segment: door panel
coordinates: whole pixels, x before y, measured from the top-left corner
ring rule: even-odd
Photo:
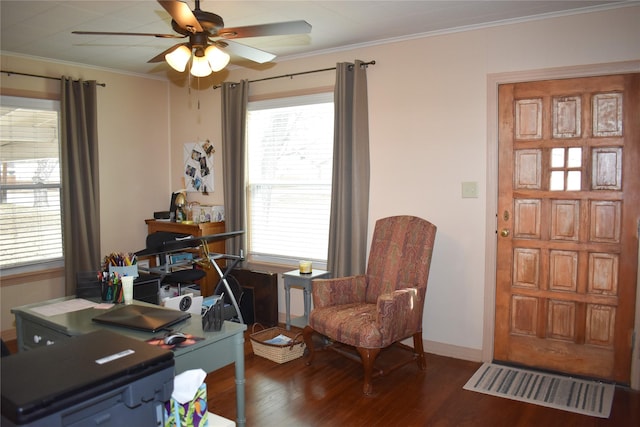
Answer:
[[[640,128],[640,74],[621,75],[501,85],[499,89],[499,162],[498,242],[494,355],[495,360],[628,383],[630,378],[631,343],[638,264],[638,222],[640,218]]]

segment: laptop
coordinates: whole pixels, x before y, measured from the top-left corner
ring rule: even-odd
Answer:
[[[157,306],[151,306],[131,304],[117,307],[92,318],[94,322],[110,325],[145,331],[154,333],[168,328],[191,317],[190,313],[181,311],[173,310]]]

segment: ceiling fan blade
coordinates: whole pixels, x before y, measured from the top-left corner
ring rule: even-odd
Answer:
[[[171,16],[178,25],[191,33],[202,32],[203,29],[199,22],[187,4],[182,1],[174,0],[157,0],[160,4]]]
[[[176,49],[180,46],[185,45],[189,48],[189,43],[179,43],[181,44],[176,44],[157,55],[148,61],[146,62],[149,63],[153,63],[164,62],[165,60],[165,56],[169,53]]]
[[[248,46],[235,42],[229,40],[229,41],[220,42],[219,45],[227,45],[225,46],[221,46],[235,55],[243,57],[255,62],[260,63],[265,63],[270,61],[274,59],[277,55],[252,47]]]
[[[101,35],[124,36],[151,36],[159,38],[183,38],[187,36],[171,34],[166,34],[144,33],[119,32],[111,32],[89,31],[72,31],[72,34],[87,35]]]
[[[303,34],[310,33],[312,26],[304,20],[293,21],[247,26],[231,28],[224,28],[218,31],[217,37],[228,39],[254,37],[299,34]]]

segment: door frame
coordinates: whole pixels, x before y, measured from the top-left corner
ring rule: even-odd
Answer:
[[[640,73],[640,60],[610,63],[565,67],[491,74],[487,74],[487,142],[486,211],[485,260],[484,309],[482,351],[482,361],[488,362],[493,360],[494,346],[495,312],[497,245],[498,167],[498,86],[504,84],[555,79],[589,77],[614,74]],[[635,320],[634,327],[636,338],[632,351],[632,360],[630,384],[632,389],[640,390],[640,332],[640,274],[638,274],[638,292],[636,292]]]

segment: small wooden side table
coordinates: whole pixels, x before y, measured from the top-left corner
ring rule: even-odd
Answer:
[[[294,270],[283,273],[283,277],[285,293],[286,311],[286,329],[290,330],[291,325],[290,306],[290,291],[291,287],[303,288],[304,297],[304,317],[300,318],[294,319],[294,326],[303,327],[307,325],[311,306],[311,289],[312,279],[330,278],[330,272],[322,270],[313,269],[311,273],[304,274],[300,273],[299,269]]]

